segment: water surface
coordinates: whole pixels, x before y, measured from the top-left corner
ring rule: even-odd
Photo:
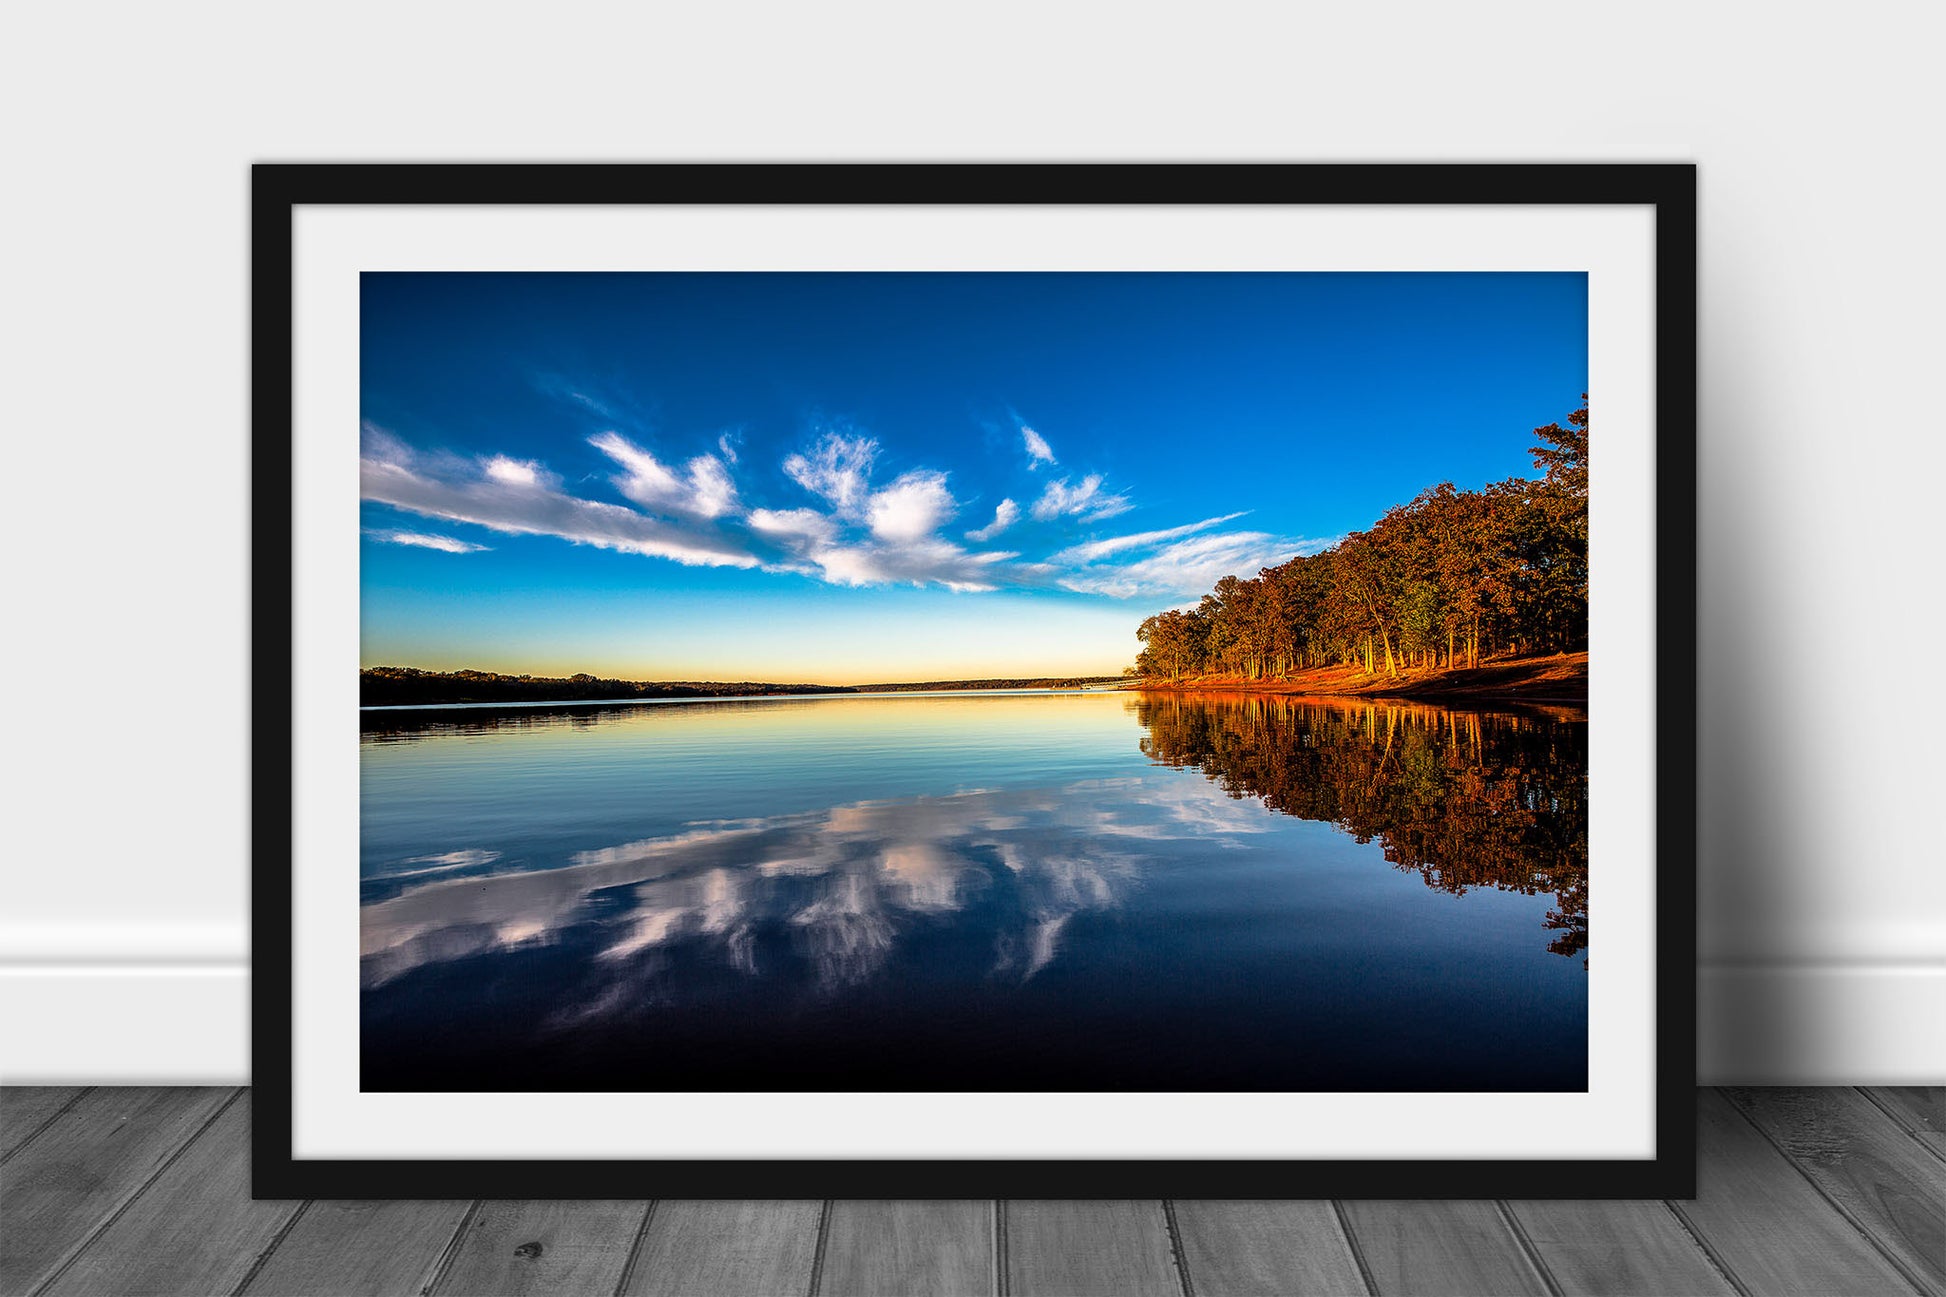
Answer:
[[[368,1090],[1581,1089],[1586,1087],[1586,726],[1576,713],[1496,715],[1408,705],[1203,696],[1044,692],[831,697],[505,709],[370,710],[362,714],[362,1075]]]

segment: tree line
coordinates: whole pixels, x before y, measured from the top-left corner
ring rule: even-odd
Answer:
[[[1135,675],[1154,680],[1220,673],[1254,680],[1282,678],[1300,670],[1339,665],[1395,677],[1414,667],[1471,667],[1494,654],[1569,651],[1586,648],[1588,595],[1588,407],[1584,403],[1562,423],[1536,428],[1532,455],[1542,478],[1513,478],[1467,492],[1443,482],[1385,513],[1369,530],[1351,533],[1328,550],[1262,570],[1253,578],[1224,577],[1194,608],[1164,611],[1141,622]]]

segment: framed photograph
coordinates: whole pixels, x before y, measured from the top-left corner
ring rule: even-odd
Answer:
[[[261,166],[254,173],[255,1192],[262,1197],[1684,1197],[1693,1192],[1694,172],[1688,165]]]

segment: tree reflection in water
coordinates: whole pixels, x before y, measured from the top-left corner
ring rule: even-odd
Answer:
[[[1547,949],[1566,957],[1584,953],[1588,944],[1587,733],[1585,712],[1539,708],[1519,714],[1482,713],[1388,700],[1300,699],[1255,695],[1142,694],[1129,704],[1143,727],[1142,751],[1158,764],[1199,770],[1234,798],[1256,797],[1274,811],[1333,824],[1363,842],[1376,841],[1394,866],[1418,873],[1428,886],[1457,894],[1482,886],[1557,897],[1546,926],[1557,933]]]

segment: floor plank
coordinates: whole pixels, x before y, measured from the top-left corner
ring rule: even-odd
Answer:
[[[388,1201],[320,1200],[307,1203],[296,1221],[243,1291],[253,1297],[415,1297],[431,1282],[470,1205],[467,1201]]]
[[[611,1297],[618,1285],[650,1203],[639,1201],[490,1201],[481,1204],[467,1224],[447,1268],[434,1291],[437,1297]]]
[[[1891,1114],[1920,1142],[1942,1157],[1946,1159],[1946,1086],[1907,1086],[1903,1087],[1871,1087],[1865,1092]]]
[[[10,1155],[64,1108],[84,1092],[85,1087],[44,1087],[0,1087],[0,1160]]]
[[[1182,1292],[1162,1203],[1158,1200],[1118,1201],[1009,1201],[1003,1205],[1003,1235],[1010,1297],[1177,1297]]]
[[[664,1201],[656,1204],[625,1290],[626,1297],[801,1297],[810,1290],[823,1205],[817,1201]]]
[[[806,1295],[853,1297],[877,1293],[989,1296],[1001,1285],[1020,1297],[1179,1297],[1183,1289],[1164,1205],[1156,1202],[1008,1202],[1000,1230],[1004,1274],[996,1274],[994,1205],[985,1202],[687,1203],[639,1203],[251,1203],[246,1189],[249,1099],[229,1091],[113,1088],[0,1091],[0,1148],[0,1292],[72,1294],[228,1292],[250,1271],[247,1293],[416,1294],[436,1282],[436,1297],[627,1292],[665,1297]],[[1329,1203],[1193,1202],[1172,1204],[1182,1267],[1196,1296],[1365,1292],[1354,1241],[1379,1293],[1538,1293],[1549,1280],[1568,1293],[1726,1293],[1727,1275],[1756,1295],[1946,1293],[1946,1093],[1940,1088],[1707,1091],[1700,1096],[1700,1198],[1677,1204],[1570,1202],[1454,1203],[1345,1203],[1348,1238]]]
[[[105,1293],[138,1293],[151,1297],[179,1294],[190,1297],[232,1292],[302,1204],[294,1201],[251,1201],[249,1188],[250,1096],[247,1091],[218,1116],[45,1290],[45,1297],[96,1297]]]
[[[7,1161],[4,1171],[7,1228],[0,1232],[0,1293],[29,1293],[93,1233],[99,1224],[129,1200],[237,1091],[224,1089],[132,1087],[102,1087],[91,1090]]]
[[[1880,1297],[1913,1292],[1913,1288],[1724,1096],[1711,1090],[1698,1095],[1698,1197],[1672,1205],[1746,1289],[1770,1297]]]
[[[1632,1297],[1639,1294],[1665,1293],[1699,1297],[1733,1297],[1736,1291],[1665,1203],[1658,1201],[1609,1201],[1551,1200],[1509,1202],[1508,1208],[1565,1297]]]
[[[1412,1294],[1451,1297],[1461,1294],[1491,1294],[1502,1297],[1525,1293],[1545,1297],[1548,1289],[1494,1202],[1456,1200],[1452,1201],[1348,1201],[1342,1204],[1353,1240],[1381,1297],[1405,1297]]]
[[[986,1200],[834,1201],[829,1212],[819,1297],[984,1297],[997,1291],[994,1263],[995,1204]]]
[[[1889,1256],[1922,1291],[1946,1297],[1946,1166],[1920,1147],[1876,1105],[1854,1089],[1736,1089],[1724,1092],[1773,1142]]]
[[[1337,1297],[1368,1292],[1337,1213],[1330,1202],[1298,1201],[1185,1200],[1173,1203],[1186,1271],[1196,1297]]]

